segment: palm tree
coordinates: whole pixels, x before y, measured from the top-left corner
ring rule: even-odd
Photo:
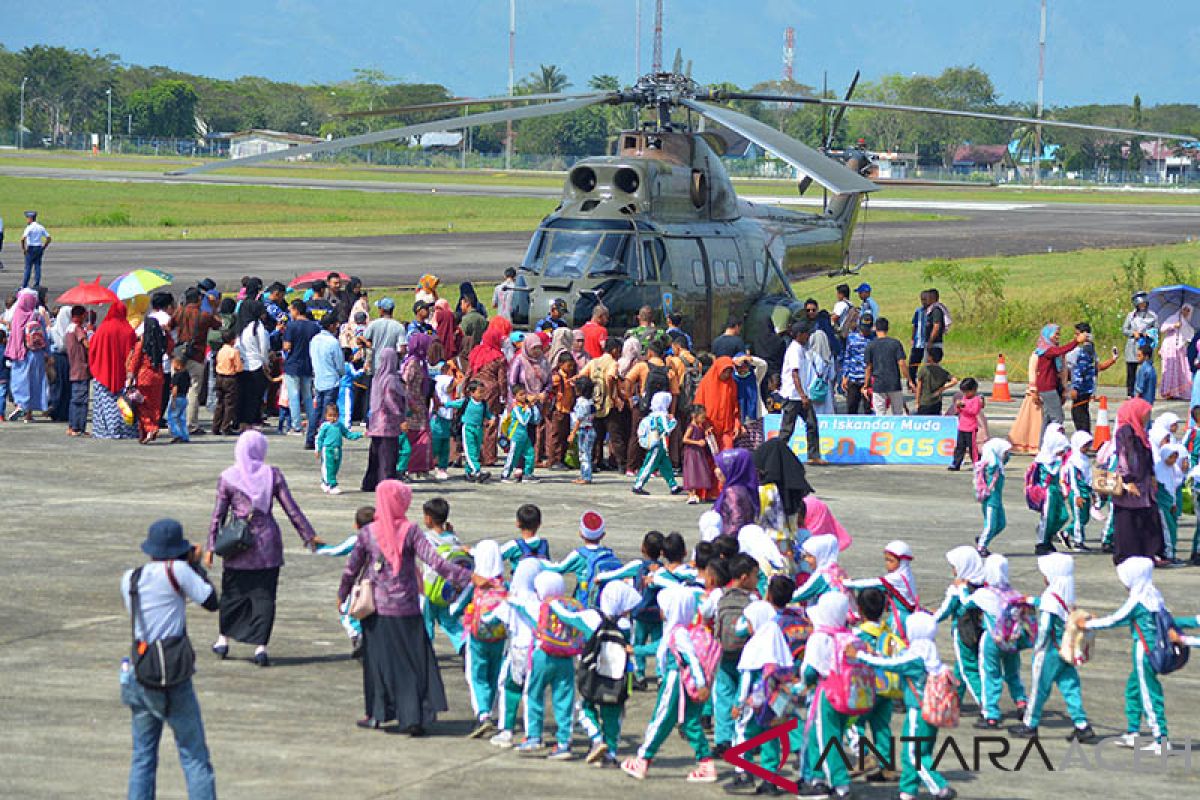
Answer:
[[[618,76],[607,74],[593,75],[589,80],[588,84],[590,88],[600,91],[619,91],[621,87]]]
[[[521,88],[532,94],[549,94],[561,92],[572,85],[567,77],[557,65],[540,65],[538,71],[531,73],[521,82]]]

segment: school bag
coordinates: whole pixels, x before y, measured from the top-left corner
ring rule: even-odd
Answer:
[[[821,678],[821,686],[828,702],[837,712],[850,716],[856,716],[869,712],[876,701],[875,670],[855,657],[847,658],[845,651],[849,646],[860,653],[865,647],[855,634],[847,630],[824,630],[834,641],[834,667],[828,675]]]
[[[1165,607],[1152,612],[1157,636],[1157,640],[1153,648],[1148,645],[1144,633],[1139,625],[1134,621],[1133,627],[1145,650],[1152,669],[1157,675],[1165,675],[1181,669],[1189,661],[1190,649],[1187,644],[1170,642],[1169,635],[1171,631],[1182,632],[1169,611]]]
[[[529,545],[527,541],[523,538],[519,538],[514,540],[517,547],[520,552],[518,562],[528,558],[538,558],[548,560],[550,556],[548,542],[544,539],[540,539],[536,547]]]
[[[704,687],[711,687],[724,651],[721,643],[704,622],[694,622],[686,627],[685,631],[690,641],[704,677]],[[669,649],[676,659],[685,693],[693,700],[698,701],[702,687],[695,682],[691,669],[687,667],[687,662],[679,653],[674,640],[674,630],[664,634],[672,637],[668,642]]]
[[[509,410],[504,413],[498,425],[498,447],[502,450],[508,450],[518,425],[515,415]]]
[[[977,460],[974,464],[974,484],[976,501],[982,503],[990,497],[994,490],[999,478],[1002,468],[997,468],[990,481],[986,478],[987,464],[981,460]]]
[[[1039,482],[1039,464],[1035,461],[1027,469],[1025,475],[1025,496],[1028,508],[1039,513],[1043,511],[1047,496],[1047,488]]]
[[[1028,602],[1023,594],[1011,589],[996,590],[1002,602],[996,622],[990,634],[996,645],[1004,652],[1014,652],[1023,647],[1030,647],[1037,637],[1037,612],[1033,605]]]
[[[665,392],[670,390],[669,374],[666,365],[648,364],[648,372],[644,382],[643,392],[639,400],[639,408],[643,414],[651,414],[651,399],[659,392]]]
[[[658,594],[660,589],[652,584],[653,574],[650,570],[650,566],[656,562],[644,559],[636,583],[636,587],[642,598],[637,607],[632,611],[631,617],[645,621],[656,621],[661,619],[661,614],[658,604]]]
[[[583,557],[586,563],[584,578],[576,587],[576,599],[582,604],[589,608],[598,608],[598,603],[601,586],[596,583],[595,576],[601,573],[620,569],[624,565],[609,547],[600,546],[595,548],[583,547],[578,548],[577,552]]]
[[[944,667],[936,673],[927,676],[924,690],[921,696],[921,712],[923,720],[934,727],[943,728],[957,727],[960,717],[960,699],[958,693],[959,680],[948,667]],[[909,678],[909,684],[916,695],[915,686]]]
[[[956,623],[960,645],[972,651],[977,650],[980,640],[984,634],[983,613],[982,609],[976,608],[969,608],[959,616]]]
[[[690,364],[684,361],[685,369],[683,377],[680,383],[680,391],[677,406],[681,419],[686,419],[683,414],[689,414],[703,374],[703,370],[698,359],[694,358]]]
[[[653,424],[654,416],[648,416],[642,418],[639,422],[637,429],[637,433],[638,445],[644,450],[648,450],[658,443],[661,433],[655,430]]]
[[[876,651],[880,656],[892,657],[903,651],[906,647],[904,640],[894,632],[886,624],[876,623],[864,623],[863,627],[865,632],[876,637]],[[903,698],[903,688],[898,674],[880,669],[875,669],[875,682],[876,696],[894,700]]]
[[[801,716],[803,684],[794,667],[781,667],[769,664],[763,667],[761,677],[755,683],[747,697],[747,705],[752,709],[755,722],[764,728],[769,727],[775,720]]]
[[[587,643],[578,664],[576,674],[576,688],[583,700],[596,704],[620,705],[625,703],[629,695],[632,674],[628,669],[627,641],[615,618],[604,616],[599,627]]]
[[[423,590],[426,598],[436,606],[447,607],[458,597],[459,591],[443,577],[434,570],[428,569],[425,574],[423,582]],[[460,544],[443,544],[437,546],[436,550],[441,557],[452,564],[473,570],[474,563],[468,551]]]
[[[807,642],[813,630],[813,626],[803,608],[788,606],[778,612],[776,621],[787,641],[795,663],[801,663],[803,659]]]
[[[493,587],[484,589],[474,589],[472,598],[464,611],[463,624],[467,631],[475,640],[483,642],[499,642],[507,638],[507,629],[502,621],[484,622],[484,616],[492,612],[507,599],[507,593],[503,588]]]
[[[718,604],[714,633],[725,655],[732,656],[740,653],[748,640],[747,636],[739,634],[736,629],[745,609],[753,599],[750,593],[742,589],[734,588],[724,592]]]
[[[33,351],[39,351],[47,348],[45,328],[39,320],[35,318],[27,321],[24,327],[23,336],[26,349]]]
[[[566,624],[553,609],[551,602],[543,602],[540,609],[537,629],[535,636],[542,650],[551,656],[562,657],[573,657],[582,653],[586,645],[583,633],[577,629]],[[560,597],[554,599],[571,611],[582,611],[582,605],[574,599]]]

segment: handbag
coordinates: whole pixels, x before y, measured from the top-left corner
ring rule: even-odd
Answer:
[[[814,377],[812,381],[806,389],[806,393],[810,401],[815,404],[823,403],[829,397],[829,383],[820,377]]]
[[[377,613],[374,598],[373,585],[368,575],[369,561],[364,566],[359,578],[352,588],[349,598],[347,613],[353,618],[360,621]]]
[[[229,558],[245,552],[253,547],[255,538],[250,526],[250,519],[233,516],[230,520],[220,527],[214,541],[212,550],[214,554],[223,558]]]
[[[137,567],[130,576],[129,594],[131,607],[131,658],[135,678],[144,687],[157,690],[166,690],[182,684],[195,674],[195,653],[185,628],[181,635],[168,637],[151,642],[139,641],[136,635],[135,620],[140,618],[145,631],[146,626],[141,607],[138,587],[143,567]],[[183,594],[172,572],[172,562],[166,562],[167,576],[176,592]]]
[[[123,395],[124,399],[132,406],[135,407],[143,403],[145,399],[143,394],[135,386],[131,385],[125,389]]]
[[[1097,466],[1093,470],[1092,487],[1095,492],[1100,495],[1114,497],[1119,497],[1125,494],[1125,486],[1120,476],[1116,471]]]

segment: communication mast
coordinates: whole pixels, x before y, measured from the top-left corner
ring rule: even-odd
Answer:
[[[794,56],[795,34],[794,28],[789,26],[785,30],[785,45],[783,55],[783,80],[786,84],[794,82]]]
[[[663,68],[662,51],[663,15],[663,0],[656,0],[653,53],[652,72],[655,74],[661,73]]]

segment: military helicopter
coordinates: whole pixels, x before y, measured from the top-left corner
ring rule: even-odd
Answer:
[[[838,107],[835,128],[846,108],[867,108],[976,118],[1131,135],[1190,140],[1194,137],[981,113],[853,101],[811,97],[705,90],[685,74],[666,72],[647,75],[625,90],[582,94],[548,94],[461,100],[369,112],[378,115],[467,105],[541,103],[415,124],[195,167],[172,174],[194,173],[288,157],[329,152],[440,131],[455,130],[573,112],[590,106],[626,104],[653,111],[653,119],[619,135],[616,154],[582,159],[568,172],[559,206],[537,226],[520,266],[513,311],[514,326],[525,329],[546,315],[557,298],[567,301],[567,321],[576,328],[588,320],[598,303],[609,309],[611,332],[631,328],[641,307],[683,314],[699,348],[708,346],[732,315],[747,320],[744,334],[751,342],[772,334],[803,307],[789,286],[793,279],[852,272],[847,256],[863,197],[881,188],[862,175],[871,166],[867,154],[850,150],[840,162],[746,115],[713,103],[741,99]],[[727,145],[720,135],[700,129],[703,120],[710,120],[771,152],[797,170],[801,194],[814,182],[830,194],[820,214],[758,205],[738,197],[720,159]],[[686,110],[685,123],[672,118],[676,108]]]

